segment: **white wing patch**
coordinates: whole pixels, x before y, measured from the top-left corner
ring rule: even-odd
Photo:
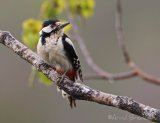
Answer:
[[[64,39],[72,46],[75,51],[76,51],[74,46],[71,40],[67,37]]]

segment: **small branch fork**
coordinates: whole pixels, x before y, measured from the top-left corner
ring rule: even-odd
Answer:
[[[78,26],[74,20],[73,16],[70,14],[69,9],[67,6],[66,11],[69,21],[72,23],[73,27],[73,35],[76,40],[85,59],[88,66],[97,74],[93,74],[85,75],[84,78],[86,80],[97,79],[114,80],[121,80],[130,78],[135,77],[139,77],[147,82],[149,82],[155,84],[160,85],[160,78],[158,78],[152,75],[146,73],[137,66],[134,61],[132,61],[130,57],[126,47],[124,43],[124,35],[122,25],[122,9],[121,0],[116,0],[115,21],[115,29],[117,40],[119,44],[119,46],[122,52],[126,63],[126,64],[132,69],[126,72],[114,73],[110,73],[104,70],[94,62],[86,45],[85,46],[85,42],[81,36],[80,37]]]
[[[73,29],[73,35],[72,35],[75,40],[76,40],[81,51],[84,57],[87,64],[96,74],[92,74],[84,76],[85,81],[86,80],[95,79],[99,79],[114,80],[118,80],[125,79],[136,76],[136,73],[133,71],[126,72],[122,72],[117,74],[114,74],[107,72],[97,65],[92,58],[83,38],[80,36],[78,26],[74,20],[73,16],[71,14],[67,5],[67,1],[66,3],[66,7],[67,6],[65,11],[66,11],[67,16],[69,20],[73,26],[72,31]]]
[[[54,68],[50,66],[46,63],[35,53],[21,43],[12,36],[9,32],[1,31],[0,32],[0,43],[6,46],[11,49],[18,55],[32,65],[39,71],[43,72],[47,77],[57,84],[61,89],[65,90],[68,94],[72,95],[75,99],[80,100],[84,100],[98,103],[104,105],[115,107],[120,109],[125,110],[129,112],[139,116],[155,122],[160,122],[160,110],[145,105],[125,96],[119,96],[102,92],[91,88],[83,84],[78,83],[74,83],[68,79],[66,78],[63,79],[63,81],[59,82],[60,76],[54,69]]]
[[[124,39],[125,41],[122,25],[122,9],[121,0],[116,0],[116,4],[115,19],[115,28],[117,39],[118,42],[123,54],[125,61],[132,70],[136,75],[144,80],[146,80],[148,82],[160,85],[160,78],[158,78],[154,76],[144,72],[145,71],[141,70],[142,69],[138,67],[135,62],[131,60],[131,57],[130,57],[128,52],[124,43]]]

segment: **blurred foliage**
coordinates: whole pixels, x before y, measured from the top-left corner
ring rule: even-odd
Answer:
[[[49,19],[58,18],[63,11],[65,6],[64,7],[65,3],[64,5],[64,0],[46,0],[42,3],[41,10],[41,17],[45,19]]]
[[[41,28],[41,24],[43,23],[39,20],[31,19],[27,19],[29,20],[24,21],[22,25],[23,29],[23,32],[22,39],[25,45],[26,45],[30,48],[34,50],[35,50],[39,39],[39,31]]]
[[[95,4],[94,0],[69,0],[69,7],[71,11],[73,14],[77,14],[85,18],[91,17],[93,15],[93,11],[95,6]]]
[[[77,15],[83,18],[87,18],[86,19],[92,16],[93,16],[95,4],[95,1],[93,0],[43,0],[45,1],[41,4],[40,13],[40,19],[31,19],[31,18],[24,21],[22,25],[23,30],[22,39],[23,43],[33,50],[36,51],[37,44],[39,39],[39,32],[41,28],[42,22],[42,20],[56,19],[60,18],[66,14],[65,10],[69,10],[70,14],[74,15],[72,16],[77,16]],[[39,72],[38,75],[39,81],[48,86],[52,85],[52,83],[44,74]],[[71,29],[72,26],[70,25],[65,28],[64,29],[65,33],[68,33]],[[65,22],[65,20],[63,20],[59,19],[63,22]],[[35,74],[33,73],[38,71],[36,71],[30,73],[33,74]],[[34,79],[33,80],[34,82]]]
[[[53,82],[46,77],[42,72],[38,72],[38,75],[40,82],[47,86],[49,86],[53,84]]]

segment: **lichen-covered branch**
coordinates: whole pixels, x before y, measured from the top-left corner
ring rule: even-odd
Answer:
[[[129,98],[125,96],[119,96],[102,92],[91,88],[83,84],[78,83],[74,83],[68,79],[66,78],[63,79],[63,81],[59,82],[60,76],[54,69],[54,68],[50,66],[46,63],[35,53],[21,43],[12,36],[9,32],[1,31],[0,32],[0,42],[11,49],[22,58],[31,64],[39,71],[43,72],[46,76],[57,84],[60,88],[64,90],[78,100],[84,100],[94,102],[105,105],[115,107],[120,109],[125,110],[129,112],[145,118],[152,121],[159,122],[160,122],[160,110],[147,106],[136,101],[131,98]]]

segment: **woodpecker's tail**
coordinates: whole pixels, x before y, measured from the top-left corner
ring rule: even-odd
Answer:
[[[59,92],[62,91],[62,96],[63,98],[68,100],[69,103],[71,108],[76,107],[76,100],[70,95],[64,91],[62,90],[57,86],[57,89]]]
[[[69,99],[68,100],[71,108],[76,107],[76,100],[70,95],[64,91],[62,89],[62,94],[63,98]]]
[[[66,98],[68,98],[70,105],[71,108],[76,107],[76,100],[72,97],[70,95]]]

